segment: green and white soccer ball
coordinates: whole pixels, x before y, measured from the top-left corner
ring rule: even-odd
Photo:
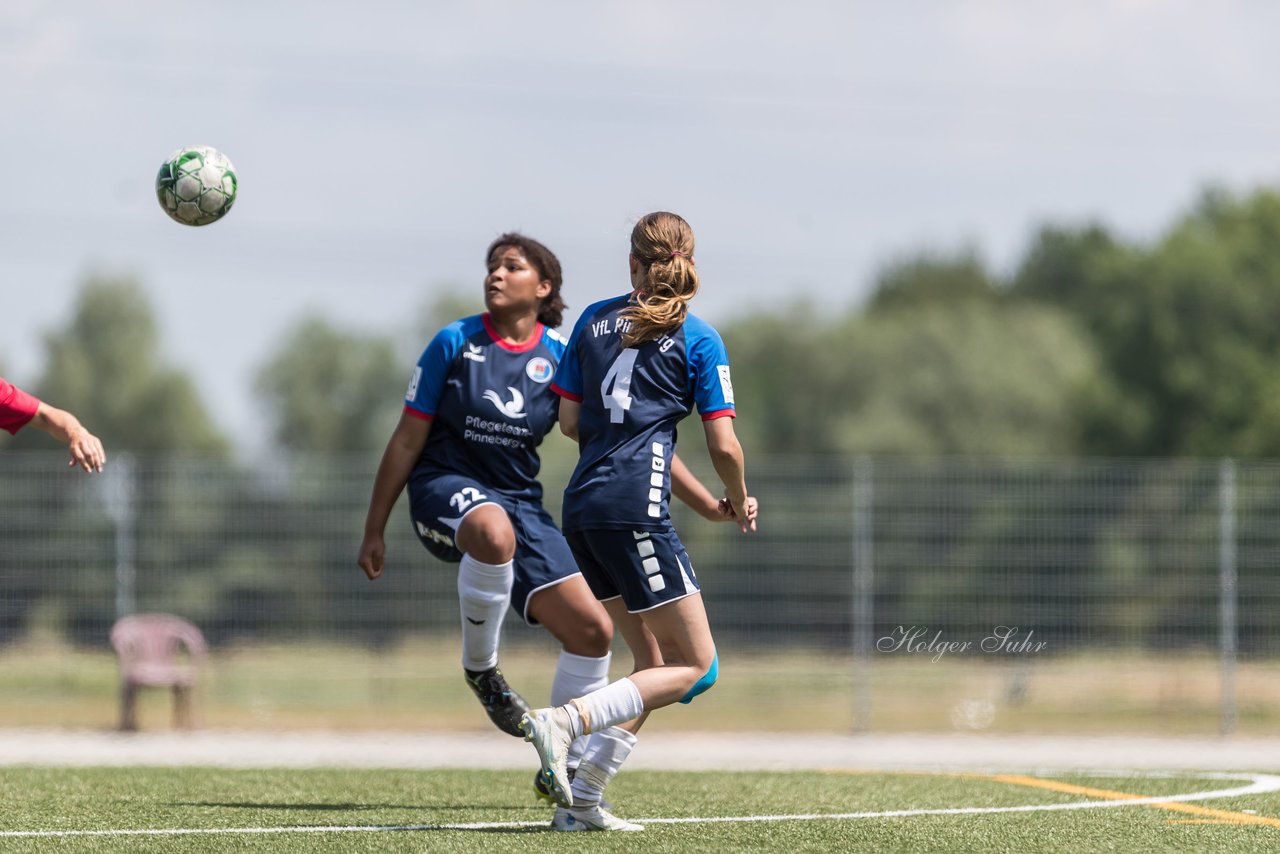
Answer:
[[[227,157],[215,149],[205,146],[189,146],[176,151],[163,163],[156,180],[156,192],[160,205],[172,219],[184,225],[203,226],[221,219],[233,206],[237,191],[237,177],[234,167]]]

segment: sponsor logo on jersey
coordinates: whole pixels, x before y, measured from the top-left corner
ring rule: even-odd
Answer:
[[[463,357],[470,360],[478,362],[485,362],[486,358],[481,347],[470,342],[466,342],[466,349],[463,353]]]
[[[734,396],[732,384],[730,376],[730,367],[727,365],[718,365],[717,370],[724,400],[729,404],[734,404]]]
[[[498,392],[491,389],[485,391],[483,397],[490,402],[504,415],[510,418],[525,418],[527,414],[523,411],[525,402],[522,393],[514,387],[507,387],[512,396],[510,401],[504,401]]]
[[[422,538],[449,547],[454,547],[454,542],[449,536],[425,525],[421,522],[415,522],[419,534]]]
[[[554,373],[554,369],[550,361],[542,357],[535,357],[528,362],[525,369],[527,376],[535,382],[542,384],[547,383],[552,377]]]
[[[414,371],[407,389],[405,396],[406,401],[414,401],[415,399],[422,375],[422,366],[417,366]]]

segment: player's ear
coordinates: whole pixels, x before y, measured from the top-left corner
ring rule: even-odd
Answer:
[[[544,299],[550,295],[552,291],[552,284],[549,280],[543,279],[539,283],[536,293],[537,298]]]

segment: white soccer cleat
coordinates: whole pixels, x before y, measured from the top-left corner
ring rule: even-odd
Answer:
[[[597,804],[591,807],[572,809],[558,808],[551,824],[551,829],[564,832],[583,831],[623,831],[630,832],[643,831],[645,826],[622,820]]]
[[[543,782],[552,799],[562,807],[571,807],[573,802],[567,764],[568,753],[572,740],[568,724],[565,718],[567,713],[560,709],[545,708],[532,711],[523,715],[520,724],[525,740],[531,742],[537,751],[541,762]]]

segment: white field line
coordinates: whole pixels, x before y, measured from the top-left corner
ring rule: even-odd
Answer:
[[[873,819],[939,815],[966,815],[1122,808],[1166,803],[1208,800],[1261,794],[1280,791],[1280,776],[1263,774],[1203,774],[1195,775],[1204,779],[1229,780],[1250,780],[1248,785],[1227,789],[1142,798],[1001,807],[972,807],[816,814],[766,815],[724,817],[642,818],[628,817],[630,821],[645,824],[684,824]],[[489,822],[411,825],[295,826],[240,828],[189,828],[35,831],[0,831],[0,838],[171,836],[204,834],[213,835],[257,835],[295,833],[352,833],[463,830],[494,830],[547,827],[546,820],[537,822]],[[1160,776],[1136,772],[1123,772],[1129,776]]]

